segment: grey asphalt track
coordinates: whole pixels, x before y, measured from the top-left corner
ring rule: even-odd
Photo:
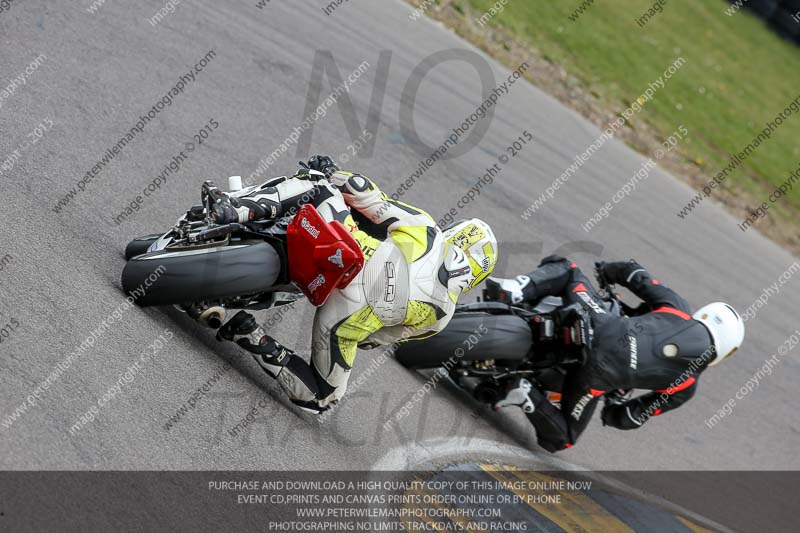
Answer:
[[[109,0],[93,15],[82,2],[16,2],[0,16],[0,86],[5,87],[41,53],[47,58],[0,107],[0,163],[19,149],[11,169],[0,175],[0,257],[13,257],[0,271],[0,318],[20,324],[0,346],[0,416],[3,420],[124,301],[119,284],[124,246],[134,236],[165,230],[197,198],[203,178],[223,183],[230,174],[247,175],[303,121],[315,50],[330,51],[344,77],[366,60],[371,68],[349,89],[358,122],[365,125],[382,49],[393,52],[373,156],[354,158],[347,166],[368,175],[391,193],[414,171],[426,150],[407,142],[400,124],[401,95],[413,69],[433,53],[455,48],[483,55],[434,21],[409,19],[410,7],[399,1],[352,0],[326,16],[323,2],[224,3],[198,0],[182,4],[154,27],[147,21],[164,5],[159,1],[129,3]],[[424,455],[426,442],[443,443],[458,435],[496,444],[500,456],[506,446],[528,448],[534,453],[517,463],[548,462],[522,413],[508,413],[488,423],[458,393],[441,384],[392,430],[382,429],[387,417],[424,384],[426,378],[387,361],[323,423],[295,411],[249,356],[227,346],[174,310],[131,309],[112,325],[10,427],[0,426],[0,469],[363,469],[377,463],[403,467],[404,449]],[[526,129],[535,137],[458,216],[480,216],[510,245],[498,271],[508,275],[530,271],[542,256],[573,240],[600,243],[604,259],[636,258],[696,306],[722,298],[743,311],[797,259],[754,231],[740,232],[734,219],[709,200],[683,221],[674,215],[694,193],[687,185],[658,169],[588,235],[580,226],[628,180],[645,159],[617,141],[608,143],[537,213],[525,221],[520,214],[601,132],[527,82],[519,81],[500,100],[481,143],[460,157],[436,163],[402,199],[441,217]],[[557,458],[592,470],[767,470],[800,468],[796,390],[800,375],[796,352],[790,353],[712,429],[705,424],[753,375],[796,329],[800,279],[789,279],[748,324],[746,343],[734,360],[703,375],[697,396],[684,408],[654,420],[637,432],[619,432],[593,423],[577,446]],[[446,61],[424,78],[414,103],[415,128],[429,146],[440,144],[482,101],[476,69],[461,61]],[[211,49],[216,54],[200,74],[59,214],[51,209],[160,98]],[[174,336],[160,353],[147,360],[93,422],[71,435],[68,429],[113,385],[167,327]],[[310,153],[346,154],[352,139],[336,105],[315,123]],[[190,141],[196,144],[186,163],[129,219],[118,226],[112,221]],[[285,343],[307,354],[311,308],[302,302],[270,331]],[[214,373],[220,377],[169,431],[165,424]],[[448,459],[491,459],[492,450],[468,445],[449,448]],[[293,172],[298,158],[293,145],[267,173],[277,175]],[[37,125],[49,119],[53,124],[36,144],[20,149]],[[228,432],[256,407],[256,422],[234,437]],[[359,353],[352,381],[368,368],[375,351]],[[193,138],[212,118],[220,125],[201,146]],[[580,251],[570,256],[589,272],[596,255]],[[498,84],[510,71],[487,58]],[[323,98],[334,88],[325,77]],[[224,361],[234,368],[217,372]]]

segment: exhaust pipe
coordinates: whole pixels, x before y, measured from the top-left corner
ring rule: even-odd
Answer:
[[[219,306],[213,306],[207,307],[202,304],[195,304],[190,306],[181,307],[189,316],[203,325],[216,330],[222,327],[226,316],[226,312],[224,308]]]
[[[216,306],[215,307],[211,307],[204,311],[197,319],[200,323],[215,330],[221,328],[225,320],[226,313],[224,308]]]

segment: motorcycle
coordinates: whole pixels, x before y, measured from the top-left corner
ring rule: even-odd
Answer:
[[[532,304],[524,303],[510,304],[510,295],[502,290],[499,284],[489,278],[483,291],[483,299],[476,302],[457,306],[454,316],[444,330],[427,339],[404,342],[396,350],[397,361],[411,369],[437,369],[445,371],[455,385],[471,394],[478,402],[494,406],[499,401],[505,398],[510,384],[518,378],[525,378],[535,387],[547,394],[549,400],[558,407],[565,377],[571,368],[585,363],[593,333],[591,322],[578,304],[565,306],[562,297],[548,296]],[[598,282],[606,311],[611,314],[635,316],[644,310],[626,305],[614,291],[614,287],[598,274]],[[603,399],[607,403],[621,403],[630,397],[632,391],[620,389],[606,392]]]
[[[167,232],[136,238],[128,244],[125,251],[126,264],[122,273],[122,288],[142,307],[174,305],[209,327],[216,329],[222,326],[227,309],[259,310],[289,303],[305,296],[316,306],[322,305],[334,289],[346,287],[364,266],[364,256],[358,244],[347,229],[338,221],[326,221],[311,203],[307,203],[275,220],[261,220],[244,223],[216,224],[212,217],[214,203],[239,198],[290,179],[307,179],[282,176],[253,187],[222,193],[209,180],[203,184],[203,205],[192,206]],[[306,174],[315,182],[314,192],[329,184],[325,174],[310,169]]]

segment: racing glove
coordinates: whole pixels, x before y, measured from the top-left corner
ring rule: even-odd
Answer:
[[[222,225],[237,222],[245,222],[249,220],[249,210],[240,209],[233,206],[233,205],[229,198],[218,200],[211,206],[211,219],[216,223]]]
[[[227,193],[218,189],[212,182],[207,181],[203,183],[202,194],[203,203],[209,202],[210,206],[210,217],[216,224],[245,223],[267,218],[276,219],[281,213],[281,206],[279,202],[266,197],[259,198],[258,201],[248,198],[233,198]]]
[[[638,270],[644,270],[642,266],[632,259],[628,261],[608,262],[596,262],[595,265],[598,277],[603,277],[609,284],[620,284],[624,286],[631,274]]]
[[[315,155],[309,159],[308,164],[309,169],[321,172],[328,176],[340,170],[331,157],[323,155]]]

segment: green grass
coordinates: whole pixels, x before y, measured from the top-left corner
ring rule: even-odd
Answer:
[[[781,39],[746,9],[728,17],[724,12],[729,3],[719,0],[669,0],[663,11],[641,28],[634,22],[653,4],[652,0],[597,0],[574,22],[568,18],[580,4],[581,0],[511,0],[502,12],[488,24],[509,30],[538,49],[546,58],[561,65],[615,110],[621,112],[680,55],[686,63],[632,121],[644,120],[666,138],[681,123],[690,130],[689,139],[680,147],[687,159],[698,162],[707,177],[716,174],[728,159],[728,153],[737,153],[755,137],[764,125],[800,94],[800,48]],[[776,131],[768,142],[762,144],[725,184],[756,198],[766,200],[766,193],[785,180],[800,160],[800,113],[796,113]],[[786,216],[800,203],[800,195],[793,190],[780,207]],[[495,4],[495,0],[460,0],[482,14]]]

